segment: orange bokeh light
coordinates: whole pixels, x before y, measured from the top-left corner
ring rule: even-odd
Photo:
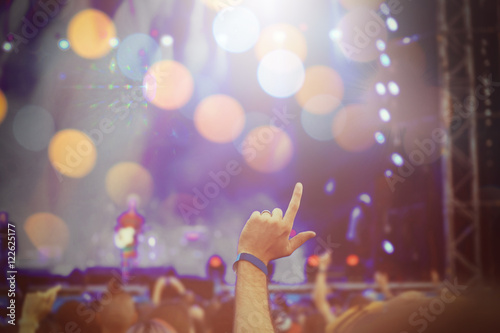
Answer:
[[[261,35],[255,47],[255,52],[259,61],[269,52],[280,49],[284,49],[295,53],[303,62],[307,55],[307,42],[300,30],[291,25],[285,24],[277,24],[266,27],[261,33]]]
[[[210,96],[202,100],[195,110],[194,119],[195,126],[201,135],[207,139],[214,142],[221,143],[231,142],[240,134],[244,127],[245,121],[245,112],[239,102],[230,96],[218,94]]]
[[[319,256],[317,255],[310,255],[307,260],[307,264],[312,267],[316,267],[319,266]]]
[[[377,117],[377,115],[370,112],[362,105],[356,104],[351,104],[342,109],[335,115],[332,128],[334,137],[337,143],[346,151],[357,152],[363,151],[375,144],[374,133],[380,126],[380,122]]]
[[[68,246],[69,240],[69,230],[66,224],[62,219],[55,215],[47,212],[32,214],[26,221],[24,225],[24,229],[27,235],[30,240],[40,253],[49,258],[60,258]]]
[[[242,146],[242,153],[247,164],[254,169],[261,172],[269,173],[281,170],[287,166],[291,160],[294,151],[292,141],[286,132],[274,126],[261,126],[252,130],[246,137]]]
[[[96,59],[105,56],[112,48],[110,41],[111,39],[116,37],[116,30],[113,21],[104,12],[94,9],[87,9],[81,11],[74,16],[69,23],[67,33],[69,42],[71,47],[76,54],[87,59]]]
[[[194,82],[190,72],[185,66],[178,62],[171,60],[165,60],[154,63],[149,69],[143,79],[144,90],[144,94],[147,100],[158,107],[165,110],[175,110],[185,105],[190,99],[193,93],[194,87]]]
[[[121,162],[110,168],[106,175],[105,186],[106,184],[106,191],[115,204],[122,207],[126,207],[129,199],[134,196],[139,206],[143,206],[147,204],[151,198],[153,193],[153,180],[151,174],[142,166],[133,162]]]
[[[316,114],[325,114],[330,112],[340,105],[344,92],[344,88],[342,80],[339,74],[331,68],[326,66],[313,66],[306,70],[304,83],[301,89],[295,95],[297,102],[307,111]]]
[[[7,100],[3,92],[0,89],[0,124],[2,123],[5,118],[7,113],[8,105]]]
[[[346,261],[347,265],[351,266],[355,266],[358,265],[359,261],[359,257],[357,255],[353,254],[352,254],[348,256],[347,255]]]
[[[96,148],[92,140],[84,133],[78,130],[72,129],[66,129],[58,132],[54,135],[49,144],[48,151],[49,160],[56,171],[65,176],[75,178],[82,178],[93,170],[97,157],[97,153]]]

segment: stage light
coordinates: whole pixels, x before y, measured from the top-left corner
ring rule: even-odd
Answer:
[[[287,133],[275,126],[262,126],[254,129],[247,135],[242,145],[242,153],[246,162],[251,168],[264,173],[269,173],[278,171],[284,169],[290,162],[292,158],[294,150],[292,141]]]
[[[70,45],[68,40],[64,39],[60,39],[58,42],[58,46],[61,50],[65,50],[69,49]]]
[[[160,42],[163,46],[168,47],[173,45],[174,41],[173,37],[170,35],[163,35],[160,40]]]
[[[128,36],[121,42],[116,55],[118,65],[122,74],[131,79],[137,81],[141,81],[150,67],[152,65],[161,59],[161,54],[159,46],[153,38],[148,35],[140,33],[136,33]],[[163,73],[164,77],[168,75],[167,73]],[[163,78],[159,77],[160,81]]]
[[[171,60],[163,60],[153,64],[148,70],[143,80],[143,93],[146,99],[153,104],[158,107],[165,110],[174,110],[182,107],[190,100],[194,89],[194,82],[190,72],[185,66],[178,62]]]
[[[97,157],[97,151],[94,143],[91,138],[84,133],[74,129],[66,129],[58,132],[53,136],[49,144],[48,152],[49,159],[54,169],[59,173],[68,177],[75,178],[82,178],[92,171],[95,165]]]
[[[6,98],[3,92],[0,89],[0,125],[3,121],[7,113],[8,107],[8,103]]]
[[[375,87],[377,94],[381,95],[381,96],[386,94],[386,88],[383,83],[379,82],[375,85]]]
[[[360,201],[365,203],[369,205],[370,203],[371,205],[371,198],[368,194],[364,193],[360,195],[359,198]]]
[[[394,252],[394,248],[391,242],[387,240],[384,240],[382,244],[383,248],[386,253],[391,254]]]
[[[94,9],[85,9],[76,14],[71,20],[68,26],[67,34],[69,42],[74,52],[81,57],[88,59],[95,59],[100,58],[108,54],[111,49],[110,40],[116,36],[116,31],[113,21],[104,12]]]
[[[13,134],[19,144],[28,150],[33,151],[39,151],[46,148],[51,138],[55,132],[55,124],[52,115],[47,111],[41,107],[32,105],[29,105],[24,107],[16,113],[13,124]]]
[[[392,31],[396,31],[398,28],[398,24],[396,20],[392,17],[388,17],[386,20],[386,22],[388,29]]]
[[[353,254],[352,254],[348,256],[347,255],[346,261],[347,265],[353,267],[353,266],[357,266],[359,263],[359,257],[357,255]]]
[[[257,18],[253,12],[246,8],[240,7],[234,7],[229,10],[224,10],[218,13],[213,22],[213,35],[218,45],[223,49],[229,52],[238,53],[245,52],[255,45],[259,38],[260,34],[260,24]]]
[[[400,93],[400,89],[398,85],[393,81],[390,81],[388,84],[388,88],[389,92],[393,95],[398,95]]]
[[[116,48],[119,44],[119,39],[116,37],[114,37],[109,40],[110,45],[112,48]]]
[[[217,255],[214,255],[209,258],[209,266],[212,268],[218,268],[222,266],[223,262],[221,257]]]
[[[329,31],[329,36],[332,41],[337,41],[341,39],[342,38],[342,34],[341,30],[337,29],[333,29]]]
[[[411,42],[411,38],[409,37],[405,37],[402,39],[402,43],[405,44],[409,44]]]
[[[319,256],[317,255],[312,255],[307,258],[307,265],[310,267],[318,267],[319,265]]]
[[[9,42],[4,42],[2,46],[3,50],[6,52],[10,52],[12,49],[12,44]]]
[[[149,201],[152,196],[153,190],[153,180],[151,175],[148,170],[141,165],[134,162],[122,162],[116,164],[110,168],[106,175],[105,182],[106,191],[114,203],[122,207],[126,207],[129,199],[132,195],[138,198],[138,206],[144,207]]]
[[[303,64],[299,57],[295,54],[286,50],[276,50],[265,55],[259,64],[257,74],[259,84],[266,93],[274,97],[281,98],[285,98],[294,94],[300,90],[305,80],[305,72]]]
[[[390,58],[387,54],[384,53],[380,55],[380,63],[385,67],[389,67],[391,63],[391,59]]]
[[[202,100],[196,108],[194,116],[194,123],[196,128],[201,135],[208,140],[219,143],[225,143],[230,142],[239,136],[244,128],[245,120],[245,113],[243,108],[237,100],[227,95],[218,94],[210,96]]]
[[[397,153],[393,153],[391,156],[391,158],[393,162],[396,166],[402,166],[404,164],[404,160],[401,155],[400,155]]]
[[[154,247],[156,244],[156,240],[155,238],[151,236],[151,237],[148,238],[148,242],[149,246]]]
[[[385,143],[385,136],[380,132],[375,132],[374,136],[376,141],[377,141],[377,143],[381,144]]]
[[[391,116],[388,110],[384,108],[381,108],[379,111],[379,115],[380,119],[384,122],[389,122],[391,120]]]
[[[382,39],[381,41],[380,39],[376,41],[376,46],[379,51],[383,52],[386,48],[386,44]]]
[[[384,174],[385,174],[386,178],[387,176],[388,178],[393,176],[393,172],[390,170],[386,170]]]
[[[335,183],[333,179],[331,179],[326,182],[324,190],[325,190],[325,193],[330,194],[332,194],[334,192],[335,188]]]

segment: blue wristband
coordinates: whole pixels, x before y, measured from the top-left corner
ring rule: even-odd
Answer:
[[[267,276],[268,274],[268,270],[266,265],[261,260],[254,256],[250,254],[246,253],[239,253],[237,257],[235,262],[233,264],[233,271],[235,271],[236,265],[238,261],[243,260],[247,261],[251,263],[258,268]]]

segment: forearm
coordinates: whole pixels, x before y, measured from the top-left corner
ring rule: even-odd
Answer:
[[[19,322],[19,332],[22,333],[35,333],[39,327],[38,320],[29,318],[21,318],[21,320]]]
[[[313,300],[315,305],[318,310],[324,317],[327,323],[329,323],[335,320],[335,316],[331,313],[328,301],[327,300],[327,290],[326,275],[326,271],[319,270],[317,274],[315,283],[313,291]]]
[[[234,333],[249,332],[255,332],[274,333],[270,312],[269,305],[266,275],[251,263],[246,261],[240,261],[237,265],[236,300],[235,324]]]

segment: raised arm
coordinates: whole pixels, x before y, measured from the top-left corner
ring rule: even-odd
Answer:
[[[312,295],[315,306],[324,318],[327,324],[327,325],[334,321],[337,317],[330,311],[330,307],[327,298],[328,291],[327,284],[327,275],[326,273],[331,261],[331,252],[327,251],[319,257],[319,263],[318,270],[314,287]]]
[[[302,184],[298,183],[295,187],[293,195],[288,208],[284,216],[282,210],[278,208],[274,209],[272,213],[268,211],[261,212],[254,212],[246,223],[240,235],[238,246],[238,254],[247,253],[257,258],[266,265],[272,260],[290,255],[307,240],[314,237],[315,233],[311,231],[303,232],[290,239],[290,235],[295,217],[299,207],[303,189]],[[267,276],[258,268],[248,261],[241,260],[236,265],[237,272],[236,293],[235,333],[250,332],[268,333],[274,331],[270,313],[267,286]]]

